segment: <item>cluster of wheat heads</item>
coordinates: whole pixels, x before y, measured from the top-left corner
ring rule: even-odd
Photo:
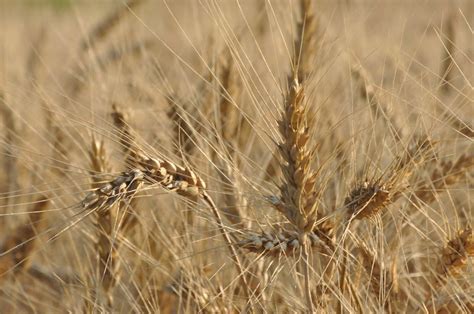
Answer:
[[[1,34],[0,63],[1,162],[2,168],[0,216],[0,313],[58,312],[177,313],[209,312],[468,313],[474,312],[472,204],[474,157],[472,150],[472,77],[469,41],[469,5],[463,2],[452,6],[436,4],[451,14],[425,17],[427,7],[407,4],[393,7],[383,1],[379,5],[305,0],[273,1],[194,1],[130,0],[100,4],[84,1],[65,8],[4,4],[10,14],[0,22]],[[390,37],[375,30],[395,25]],[[20,42],[26,28],[29,32],[27,44]],[[412,10],[418,19],[407,15]]]

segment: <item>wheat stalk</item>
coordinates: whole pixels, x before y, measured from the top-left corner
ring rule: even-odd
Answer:
[[[445,33],[443,43],[443,57],[441,60],[440,70],[441,90],[444,93],[449,93],[452,89],[452,78],[454,66],[454,59],[453,59],[455,47],[455,32],[454,28],[455,24],[454,15],[450,14],[444,24],[445,29],[443,29]]]

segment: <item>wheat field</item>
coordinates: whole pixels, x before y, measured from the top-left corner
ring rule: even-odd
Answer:
[[[474,199],[473,60],[474,5],[472,1],[242,0],[6,0],[0,3],[0,202],[0,313],[474,313],[473,230]]]

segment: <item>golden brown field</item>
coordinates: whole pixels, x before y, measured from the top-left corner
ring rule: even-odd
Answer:
[[[474,1],[186,0],[13,0],[0,2],[0,174],[0,313],[306,313],[474,313],[473,230],[474,197],[473,62]]]

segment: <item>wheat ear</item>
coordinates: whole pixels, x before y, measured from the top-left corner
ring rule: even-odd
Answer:
[[[17,143],[18,129],[17,120],[11,107],[7,102],[6,97],[0,89],[0,113],[2,116],[4,124],[5,143],[3,152],[4,156],[3,168],[6,175],[6,179],[8,187],[8,194],[12,193],[18,189],[18,182],[17,153],[15,150]],[[12,198],[10,197],[6,197],[6,206],[5,210],[8,210],[9,204]],[[3,224],[3,219],[1,224]]]
[[[112,104],[112,118],[117,131],[119,134],[119,140],[124,156],[125,165],[126,169],[132,169],[139,166],[139,156],[140,150],[136,141],[136,138],[130,125],[130,112],[126,111],[120,106],[116,104]],[[138,203],[135,198],[128,199],[128,204],[126,210],[120,218],[120,230],[125,234],[131,231],[138,221],[137,214]]]
[[[438,167],[431,174],[430,180],[418,185],[415,191],[413,201],[416,206],[423,203],[429,204],[436,199],[437,191],[459,183],[465,176],[469,169],[474,166],[474,155],[463,154],[454,161],[442,161]]]
[[[96,211],[96,223],[97,241],[95,245],[98,258],[98,277],[103,291],[107,299],[108,308],[112,309],[113,303],[113,296],[112,291],[117,281],[118,272],[117,243],[113,241],[113,213],[119,205],[118,203],[113,206]],[[98,141],[93,137],[89,154],[91,167],[90,174],[93,180],[92,187],[97,189],[102,183],[99,174],[110,172],[107,155],[103,141]]]
[[[402,155],[396,157],[387,171],[385,176],[383,175],[373,180],[365,180],[361,183],[358,183],[345,200],[345,205],[348,209],[348,213],[355,219],[373,219],[379,216],[382,210],[390,204],[394,203],[408,188],[408,179],[411,177],[416,166],[427,160],[432,154],[432,150],[435,143],[427,138],[423,137],[415,139]]]
[[[442,249],[440,258],[438,262],[437,272],[440,276],[440,281],[443,282],[449,277],[457,277],[462,274],[467,264],[467,262],[470,257],[474,257],[474,235],[471,227],[466,228],[458,231],[456,236],[448,241],[447,245]]]
[[[440,253],[434,275],[435,287],[431,288],[425,303],[429,311],[435,313],[439,313],[442,309],[459,308],[459,304],[450,300],[447,301],[442,298],[435,298],[434,293],[438,290],[451,278],[456,278],[461,276],[464,272],[468,262],[469,258],[474,257],[474,236],[471,226],[457,231],[456,236],[450,239]],[[473,308],[472,301],[465,300],[463,305],[468,308]]]
[[[46,228],[46,221],[43,216],[45,211],[49,205],[49,201],[47,197],[41,195],[33,204],[29,216],[30,223],[17,227],[11,235],[7,236],[2,246],[0,256],[0,279],[4,278],[4,273],[12,269],[17,273],[25,271],[29,269],[31,265],[31,257],[38,241],[38,235]]]
[[[92,48],[107,37],[108,34],[129,14],[131,10],[138,6],[140,4],[144,2],[143,0],[129,0],[123,5],[122,5],[114,11],[108,15],[94,27],[92,31],[88,35],[81,43],[81,49],[86,50]]]
[[[315,2],[311,0],[300,0],[298,5],[300,10],[300,17],[297,23],[297,30],[298,34],[294,43],[294,54],[293,61],[296,61],[297,77],[299,82],[304,82],[310,74],[313,69],[314,71],[314,64],[315,60],[318,55],[318,42],[320,41],[319,26],[319,21],[315,13],[314,4]]]
[[[87,195],[82,202],[83,208],[87,210],[104,210],[119,202],[131,199],[139,190],[143,184],[161,186],[163,189],[177,193],[192,200],[202,199],[207,205],[213,214],[219,226],[219,230],[226,242],[232,258],[237,268],[246,291],[247,297],[251,297],[251,291],[247,281],[243,267],[232,240],[224,226],[222,218],[213,200],[206,191],[206,183],[194,172],[191,169],[179,166],[171,162],[148,157],[142,154],[138,154],[139,159],[138,163],[142,169],[134,169],[123,173],[112,181],[99,188],[94,190]]]

